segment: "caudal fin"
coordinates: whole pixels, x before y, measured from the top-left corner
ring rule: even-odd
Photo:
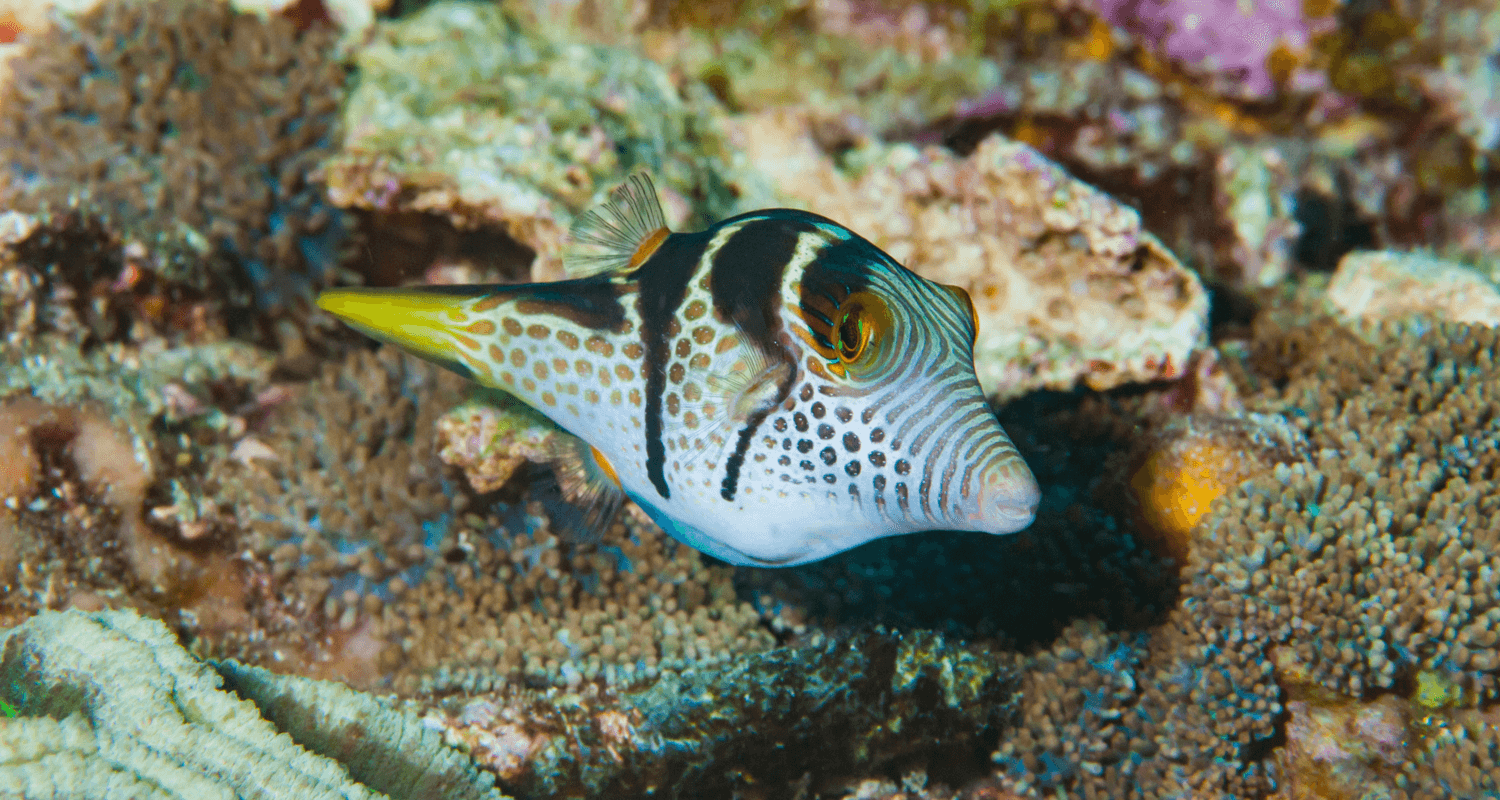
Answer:
[[[485,304],[511,287],[500,285],[474,285],[391,288],[347,288],[324,291],[317,299],[318,306],[358,330],[376,339],[397,345],[419,357],[439,364],[472,379],[477,371],[487,372],[479,354],[479,344],[473,336],[493,329],[493,323],[484,319],[481,313]]]

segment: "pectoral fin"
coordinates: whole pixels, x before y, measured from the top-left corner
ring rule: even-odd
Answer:
[[[625,498],[625,494],[613,465],[606,456],[583,440],[569,434],[560,434],[553,437],[549,460],[556,475],[563,499],[583,513],[581,534],[586,541],[598,541],[613,522]]]

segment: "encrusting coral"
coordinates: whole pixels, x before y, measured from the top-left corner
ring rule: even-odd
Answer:
[[[78,17],[60,16],[50,29],[27,40],[24,51],[9,61],[11,75],[0,97],[0,199],[7,209],[37,214],[48,229],[83,236],[93,224],[109,248],[137,252],[136,266],[174,301],[203,300],[218,313],[292,309],[310,299],[310,290],[332,278],[349,225],[343,213],[326,205],[312,171],[334,140],[343,74],[333,52],[334,34],[321,28],[301,32],[287,19],[237,13],[225,2],[192,3],[181,0],[131,0],[105,3]],[[66,273],[69,263],[50,266]]]
[[[710,110],[714,98],[700,85],[677,87],[662,67],[630,50],[556,40],[499,4],[443,2],[378,27],[374,41],[355,56],[361,77],[344,108],[345,140],[339,153],[326,162],[331,198],[340,206],[388,215],[411,211],[440,218],[462,230],[497,229],[536,253],[533,276],[550,279],[562,276],[561,255],[569,223],[634,170],[649,170],[667,192],[669,222],[724,217],[734,209],[735,197],[727,183],[729,153]]]

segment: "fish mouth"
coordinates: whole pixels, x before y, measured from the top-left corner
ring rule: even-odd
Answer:
[[[1034,476],[1026,466],[1019,463],[1002,470],[996,470],[987,476],[980,492],[977,516],[990,532],[997,534],[1015,533],[1027,527],[1034,521],[1041,496],[1040,488]]]
[[[1011,533],[1016,532],[1030,525],[1035,519],[1037,505],[1033,504],[1024,508],[1002,508],[994,510],[990,517],[990,522],[998,522],[1002,529],[996,533]]]

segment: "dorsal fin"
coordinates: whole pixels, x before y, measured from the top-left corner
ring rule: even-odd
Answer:
[[[610,271],[633,268],[645,260],[671,232],[666,225],[656,192],[649,176],[644,173],[636,173],[612,191],[606,202],[578,217],[570,228],[570,246],[564,257],[566,271],[573,277],[582,277]]]

